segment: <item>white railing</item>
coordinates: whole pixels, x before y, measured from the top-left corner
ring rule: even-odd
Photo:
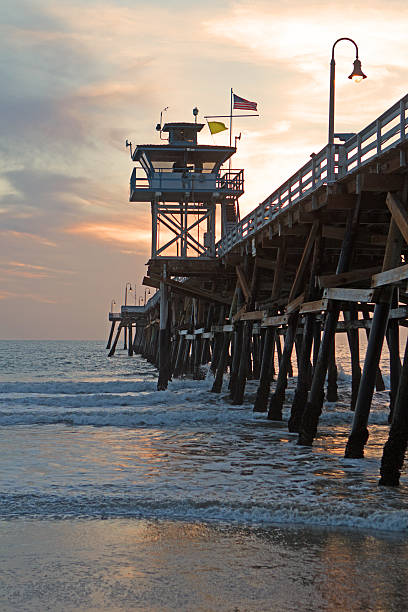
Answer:
[[[254,210],[245,217],[216,244],[216,256],[221,257],[227,253],[234,247],[266,226],[284,210],[288,210],[291,206],[307,197],[321,186],[359,170],[365,164],[370,163],[385,152],[408,139],[407,129],[408,121],[408,94],[399,101],[368,126],[359,133],[354,135],[343,144],[335,144],[331,153],[334,157],[332,176],[328,176],[330,165],[330,148],[328,144],[306,164],[301,168]]]
[[[192,168],[178,168],[174,170],[171,168],[156,168],[147,176],[143,168],[134,167],[130,180],[130,198],[132,198],[132,194],[140,190],[148,191],[161,190],[178,192],[182,190],[213,192],[217,190],[239,195],[244,192],[244,171],[241,169],[216,172],[204,169],[199,172],[190,170]]]

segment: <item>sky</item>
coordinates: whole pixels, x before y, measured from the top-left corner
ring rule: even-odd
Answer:
[[[108,331],[107,315],[114,299],[119,310],[127,281],[136,287],[136,300],[145,293],[141,282],[150,253],[150,204],[128,202],[129,179],[133,166],[125,146],[126,138],[136,144],[159,143],[155,126],[164,107],[166,121],[193,121],[192,108],[199,107],[199,116],[228,114],[231,86],[238,95],[258,103],[260,117],[234,121],[234,135],[242,134],[232,167],[245,169],[246,194],[241,198],[241,214],[248,213],[327,143],[329,68],[332,44],[342,36],[352,37],[358,45],[362,67],[368,78],[357,85],[348,80],[354,58],[354,47],[345,41],[336,45],[336,131],[359,131],[408,92],[408,38],[406,34],[408,7],[406,0],[369,1],[237,0],[149,0],[105,0],[2,0],[0,4],[0,277],[0,339],[104,339]],[[204,128],[199,143],[228,145],[228,131],[212,136]],[[135,303],[132,291],[127,303]]]

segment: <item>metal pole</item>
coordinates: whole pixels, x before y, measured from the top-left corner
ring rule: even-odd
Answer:
[[[327,177],[330,182],[334,180],[334,123],[335,101],[335,67],[334,50],[338,42],[345,40],[350,42],[355,46],[356,52],[356,59],[358,59],[358,47],[354,40],[346,37],[342,37],[335,41],[332,48],[332,53],[330,65],[330,82],[329,105],[329,116],[328,139],[329,148],[328,155],[328,168]]]
[[[233,90],[231,87],[230,94],[230,124],[229,143],[230,148],[232,144],[232,119],[233,101]]]
[[[328,139],[329,148],[328,153],[328,180],[330,181],[334,180],[334,121],[335,99],[335,61],[333,56],[330,63],[330,83],[329,106],[329,116]],[[334,53],[334,46],[333,51]]]

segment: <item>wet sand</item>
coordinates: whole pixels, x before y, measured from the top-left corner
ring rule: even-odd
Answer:
[[[311,611],[381,611],[402,612],[408,608],[408,537],[398,535],[304,528],[245,528],[161,521],[131,520],[20,520],[0,521],[0,608],[3,612],[44,611],[176,611]]]

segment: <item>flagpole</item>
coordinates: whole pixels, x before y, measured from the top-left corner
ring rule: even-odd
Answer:
[[[230,124],[229,143],[230,148],[232,144],[232,120],[233,94],[233,90],[231,87],[230,100]]]
[[[232,122],[233,102],[233,90],[231,87],[230,98],[230,121],[229,140],[229,145],[231,148],[232,144]],[[231,156],[229,159],[229,173],[231,170]]]

